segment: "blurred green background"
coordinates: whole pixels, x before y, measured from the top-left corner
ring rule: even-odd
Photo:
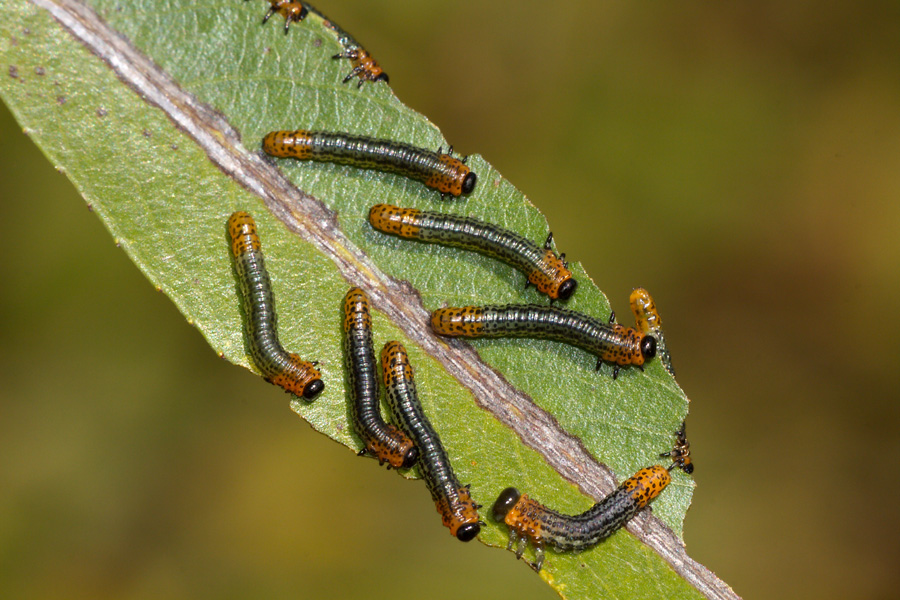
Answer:
[[[398,97],[433,120],[462,153],[481,153],[546,213],[560,249],[584,265],[623,316],[632,286],[648,287],[661,310],[680,383],[692,399],[689,427],[698,485],[685,525],[686,550],[747,598],[895,598],[900,582],[900,404],[898,295],[900,284],[900,3],[762,2],[750,4],[542,2],[378,2],[331,0],[316,5],[364,42],[386,68]],[[553,598],[556,594],[507,553],[453,541],[440,524],[424,490],[317,434],[291,413],[282,391],[217,358],[200,336],[116,248],[101,223],[4,110],[0,115],[0,178],[9,246],[0,267],[0,594],[10,598],[315,598]],[[267,4],[248,3],[248,27],[256,24]]]

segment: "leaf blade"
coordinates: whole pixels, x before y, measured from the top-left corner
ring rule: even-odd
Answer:
[[[214,348],[236,363],[247,365],[239,314],[224,241],[224,218],[236,207],[258,206],[258,200],[210,165],[207,153],[185,156],[195,145],[159,115],[142,114],[147,105],[139,103],[135,115],[119,113],[122,132],[102,131],[89,118],[92,107],[101,123],[112,114],[97,103],[79,107],[83,114],[67,122],[84,122],[79,135],[84,144],[57,148],[50,158],[57,163],[77,165],[81,155],[86,173],[104,172],[105,179],[80,184],[82,191],[148,278],[174,299],[184,314],[199,327]],[[678,407],[679,390],[650,368],[647,376],[621,377],[622,389],[592,373],[593,359],[579,351],[549,342],[484,341],[474,344],[490,364],[506,372],[508,380],[559,418],[565,430],[579,434],[592,454],[611,464],[621,479],[658,451],[652,444],[671,435],[667,426],[686,406]],[[430,308],[447,299],[486,302],[543,299],[517,289],[522,276],[483,257],[390,239],[369,230],[363,219],[373,196],[403,199],[396,203],[434,207],[435,193],[394,176],[330,165],[300,165],[283,161],[279,166],[299,185],[339,208],[338,222],[351,243],[338,250],[353,259],[364,256],[396,278],[411,280]],[[337,303],[317,302],[308,298],[341,298],[347,285],[335,264],[265,211],[253,210],[260,224],[281,315],[282,336],[306,356],[315,356],[331,367],[325,382],[339,400],[332,403],[294,404],[318,429],[352,447],[359,445],[347,429],[334,426],[347,418],[343,401],[339,344],[318,345],[319,334],[335,339],[334,321]],[[292,82],[276,107],[292,106],[293,95],[318,99],[307,119],[340,122],[342,114],[368,114],[380,106],[380,118],[359,120],[368,127],[390,129],[388,137],[403,137],[390,128],[391,122],[417,123],[413,141],[426,146],[441,138],[434,126],[405,108],[381,85],[358,92],[350,86],[338,86],[329,96],[318,78],[329,69],[327,59],[305,75],[312,83]],[[525,198],[478,157],[471,158],[481,177],[480,185],[494,192],[452,207],[503,224],[539,240],[546,231],[546,221]],[[412,352],[437,425],[443,418],[434,397],[450,397],[454,403],[453,415],[465,414],[473,399],[419,343],[405,336],[408,326],[395,335],[418,349]],[[560,478],[545,472],[545,460],[521,445],[511,432],[500,435],[493,420],[476,411],[468,417],[504,443],[487,445],[488,450],[515,447],[514,468],[534,474],[529,489],[559,498]],[[617,412],[610,408],[598,427],[584,417],[593,414],[569,410],[568,396],[599,387],[633,396],[652,390],[656,397],[639,411]],[[549,352],[563,374],[576,373],[577,385],[561,389],[557,381],[545,386],[521,363],[538,365]],[[261,138],[271,120],[254,109],[242,112],[237,105],[226,107],[242,117],[235,120],[244,141]],[[573,305],[598,315],[609,311],[608,302],[593,285],[589,292],[582,272],[582,287]],[[97,89],[114,90],[108,104],[119,109],[129,102],[101,66],[97,74]],[[457,416],[438,429],[447,432],[448,447],[469,447]],[[135,187],[144,195],[138,209],[102,201],[109,194],[127,195]],[[210,83],[196,78],[187,88],[199,98],[221,108],[224,96],[205,97],[202,88]],[[460,474],[483,481],[484,490],[504,488],[510,481],[494,481],[460,465]],[[283,274],[292,271],[319,273],[314,282],[292,282]],[[166,197],[173,189],[192,199],[174,211]],[[645,432],[627,425],[626,419],[643,416],[653,424]],[[177,59],[182,50],[167,58],[170,71],[178,74]],[[39,137],[65,138],[65,131],[42,131]],[[669,513],[669,520],[680,528],[681,509]],[[131,175],[136,167],[152,184],[148,186]],[[117,169],[121,156],[139,164]],[[159,12],[183,18],[189,10]],[[308,322],[328,324],[308,333]],[[484,451],[480,465],[497,453]],[[343,76],[339,69],[331,69],[337,81]],[[97,139],[111,140],[113,144],[94,144]],[[178,226],[189,227],[189,233],[179,234]],[[659,502],[660,512],[665,514],[668,504]],[[156,64],[168,63],[153,54]],[[317,36],[307,42],[315,49]],[[434,267],[422,270],[423,260]],[[193,169],[178,168],[187,161]],[[269,88],[262,96],[277,95]]]

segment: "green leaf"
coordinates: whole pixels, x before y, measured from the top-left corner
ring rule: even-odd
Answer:
[[[332,31],[315,14],[283,35],[279,18],[262,28],[260,3],[142,2],[123,8],[120,2],[98,0],[89,7],[70,0],[8,3],[0,46],[5,72],[0,92],[28,133],[58,168],[67,174],[133,261],[225,358],[250,369],[236,286],[225,239],[225,220],[235,209],[251,211],[258,223],[279,313],[279,333],[285,348],[321,362],[326,391],[314,404],[293,399],[292,408],[321,432],[356,451],[362,445],[349,427],[341,352],[340,302],[349,285],[363,286],[373,299],[375,344],[400,338],[410,351],[423,404],[449,452],[460,480],[471,484],[473,496],[488,508],[501,489],[513,485],[561,512],[579,513],[641,467],[658,462],[687,412],[688,399],[656,360],[644,372],[625,368],[616,380],[594,371],[595,357],[575,348],[541,340],[481,340],[466,344],[438,339],[427,330],[427,312],[444,304],[547,302],[512,268],[476,254],[388,237],[372,230],[365,219],[370,205],[381,202],[474,215],[543,241],[548,223],[526,198],[478,155],[468,157],[480,180],[474,194],[462,201],[442,201],[437,193],[399,176],[335,165],[266,160],[259,155],[259,140],[271,129],[320,128],[391,138],[431,148],[449,144],[426,118],[403,105],[385,84],[342,85],[348,62],[329,58],[341,49]],[[541,575],[564,597],[649,597],[688,598],[731,591],[685,555],[673,531],[679,534],[694,483],[678,471],[673,483],[645,516],[598,547],[578,555],[549,552]],[[573,266],[581,285],[568,307],[604,318],[611,305],[578,265]],[[483,543],[506,547],[506,527],[490,522],[480,537]]]

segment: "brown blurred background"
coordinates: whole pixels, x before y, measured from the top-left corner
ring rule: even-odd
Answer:
[[[547,214],[559,247],[585,266],[618,310],[625,312],[631,287],[646,286],[658,300],[681,385],[692,399],[689,423],[698,487],[684,528],[687,550],[747,598],[895,598],[900,582],[900,406],[898,293],[900,288],[900,3],[760,2],[747,5],[668,3],[599,6],[593,2],[427,2],[320,0],[318,7],[358,36],[386,67],[397,95],[436,123],[461,153],[481,153]],[[200,336],[130,263],[64,177],[58,175],[3,109],[0,119],[0,169],[7,240],[0,279],[0,595],[11,598],[320,598],[551,598],[556,595],[506,553],[454,542],[440,525],[423,491],[316,434],[290,412],[281,392],[216,357]],[[312,494],[322,510],[301,515],[294,507]]]

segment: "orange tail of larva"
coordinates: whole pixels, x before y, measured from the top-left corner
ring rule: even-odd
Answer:
[[[479,320],[482,311],[478,307],[472,306],[465,307],[450,307],[438,309],[432,313],[431,322],[432,331],[440,335],[455,337],[479,337],[483,332],[483,324]]]
[[[263,140],[263,149],[266,154],[277,157],[286,158],[292,158],[303,160],[311,158],[312,154],[312,149],[311,138],[306,130],[297,130],[295,131],[273,131],[267,134]]]
[[[261,243],[258,236],[255,222],[250,214],[241,210],[232,214],[228,221],[228,229],[230,238],[232,241],[232,255],[236,258],[248,252],[261,250]]]
[[[419,229],[417,225],[417,219],[421,211],[413,208],[405,208],[384,204],[378,204],[371,208],[369,214],[369,220],[372,227],[380,231],[409,239],[418,237]]]

